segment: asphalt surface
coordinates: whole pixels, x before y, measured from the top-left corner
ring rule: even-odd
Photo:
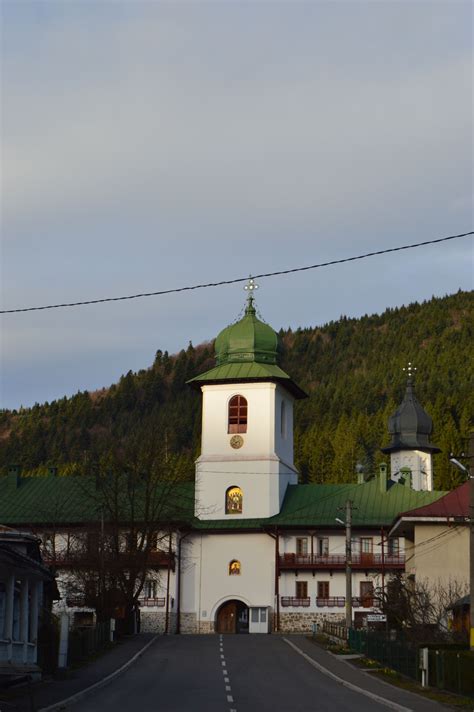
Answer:
[[[209,636],[172,636],[159,638],[136,663],[114,681],[66,708],[75,712],[325,712],[371,712],[390,709],[381,702],[348,688],[319,671],[287,644],[282,636],[226,636],[213,635]],[[372,680],[369,676],[357,671],[352,675],[351,684],[363,683],[368,690],[402,704],[406,710],[442,710],[441,706]],[[309,645],[305,652],[318,661],[319,650],[301,636],[291,636],[291,641],[298,646]],[[335,660],[342,668],[332,670],[334,674],[351,676],[352,667]],[[320,663],[332,664],[334,657],[321,650],[325,658]]]

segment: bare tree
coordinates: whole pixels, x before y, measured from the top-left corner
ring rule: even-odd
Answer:
[[[71,534],[68,559],[70,572],[66,582],[67,596],[80,596],[85,604],[95,608],[99,619],[122,617],[131,623],[146,580],[159,578],[160,570],[174,566],[174,552],[172,548],[172,532],[192,518],[194,506],[193,490],[190,482],[186,482],[185,466],[180,458],[164,452],[159,446],[157,436],[133,442],[127,449],[111,453],[96,466],[93,477],[84,478],[83,495],[87,500],[92,515],[87,529]]]
[[[379,589],[375,594],[380,600],[380,608],[387,616],[388,626],[392,629],[402,631],[409,637],[420,640],[438,639],[451,635],[448,623],[448,609],[460,598],[465,595],[468,589],[467,583],[456,579],[431,581],[424,579],[419,580],[401,573],[396,573],[388,581],[384,591]]]

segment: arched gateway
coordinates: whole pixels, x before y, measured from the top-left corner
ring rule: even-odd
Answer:
[[[217,633],[249,633],[249,609],[244,603],[238,600],[230,600],[221,605],[217,611],[215,624]]]

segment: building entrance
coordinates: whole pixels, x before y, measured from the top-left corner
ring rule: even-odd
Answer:
[[[249,609],[245,604],[237,600],[231,600],[223,604],[218,610],[216,617],[216,632],[221,633],[249,633]]]

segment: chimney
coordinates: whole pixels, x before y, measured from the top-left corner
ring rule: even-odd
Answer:
[[[410,489],[412,488],[412,473],[410,468],[405,466],[405,467],[400,468],[400,475],[399,484],[403,484],[406,487]]]
[[[379,488],[380,492],[385,493],[387,492],[387,488],[388,484],[387,479],[387,463],[380,463],[379,468]]]
[[[20,481],[21,469],[19,465],[11,464],[8,469],[8,483],[9,487],[13,489],[17,489],[20,485]]]

